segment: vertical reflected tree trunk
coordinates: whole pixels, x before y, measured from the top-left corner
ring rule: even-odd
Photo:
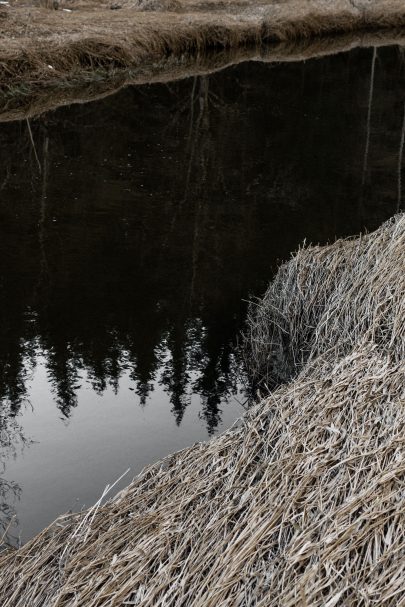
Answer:
[[[204,133],[209,134],[209,128],[210,124],[209,115],[209,79],[206,77],[201,77],[200,81],[199,102],[200,110],[196,130],[196,134],[194,142],[194,146],[199,146],[200,155],[197,170],[201,173],[198,179],[202,186],[197,203],[197,208],[195,211],[193,240],[192,251],[192,273],[191,277],[189,305],[191,309],[194,298],[194,293],[195,279],[197,272],[197,266],[199,254],[200,226],[200,222],[202,211],[202,197],[205,186],[206,179],[208,178],[207,163],[203,141],[198,137],[201,125],[202,123]]]
[[[43,148],[43,179],[41,197],[40,217],[39,228],[39,238],[41,250],[41,271],[45,270],[48,266],[46,257],[45,244],[45,229],[47,205],[48,160],[49,140],[48,136],[45,136]]]
[[[403,157],[403,153],[405,138],[405,102],[404,105],[403,117],[401,135],[399,152],[398,163],[398,191],[397,212],[399,212],[401,208],[402,204],[402,171]]]
[[[27,126],[30,140],[33,150],[36,161],[38,166],[39,172],[40,174],[42,171],[42,169],[40,161],[37,152],[32,132],[29,120],[27,117],[26,122]]]
[[[366,142],[363,165],[363,172],[362,185],[364,186],[366,179],[368,164],[370,141],[371,117],[374,92],[375,74],[375,66],[377,55],[377,48],[374,46],[371,65],[370,84],[368,100],[367,127],[366,125]]]
[[[42,288],[45,278],[48,274],[48,264],[46,250],[46,227],[47,205],[48,172],[49,139],[48,135],[45,134],[43,146],[43,159],[42,182],[40,202],[38,229],[38,238],[40,253],[40,271],[36,290],[38,291]]]
[[[189,199],[189,193],[190,183],[193,167],[193,163],[198,135],[200,116],[195,121],[194,117],[194,108],[196,100],[196,92],[198,81],[198,77],[194,77],[190,98],[190,123],[186,148],[186,154],[188,157],[188,161],[185,181],[184,194],[178,203],[172,217],[165,241],[163,245],[163,249],[167,248],[169,239],[174,230],[178,218],[186,201]]]

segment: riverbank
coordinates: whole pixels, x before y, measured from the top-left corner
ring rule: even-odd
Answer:
[[[112,94],[129,85],[134,85],[171,82],[186,78],[210,75],[216,72],[247,61],[273,63],[303,61],[351,51],[357,48],[382,48],[394,45],[405,47],[405,31],[401,29],[384,29],[372,32],[358,31],[327,37],[319,37],[275,43],[231,48],[196,54],[190,53],[180,56],[170,56],[154,63],[145,63],[131,69],[99,70],[79,74],[60,80],[38,81],[9,84],[0,95],[0,123],[33,118],[56,108],[74,103],[84,103],[97,100]]]
[[[252,308],[249,333],[251,373],[266,384],[274,378],[287,380],[222,436],[181,451],[146,469],[126,490],[104,506],[96,505],[83,513],[62,517],[18,551],[11,552],[0,559],[0,600],[3,607],[48,606],[188,605],[209,607],[243,605],[334,606],[399,605],[405,598],[404,568],[405,544],[405,515],[402,496],[405,473],[405,272],[405,215],[399,215],[372,234],[322,247],[305,248],[280,269],[263,300]]]
[[[2,110],[6,111],[9,103],[15,108],[14,98],[22,99],[41,87],[82,87],[91,82],[110,79],[113,87],[124,81],[138,81],[158,74],[162,77],[176,76],[176,71],[185,72],[181,62],[190,63],[190,54],[198,63],[209,50],[255,48],[253,55],[262,54],[256,50],[264,44],[277,47],[270,52],[286,56],[292,52],[287,43],[356,32],[376,32],[376,37],[381,39],[381,32],[389,28],[397,28],[392,38],[402,38],[398,29],[405,27],[405,7],[402,0],[338,0],[332,3],[321,0],[286,0],[279,2],[272,0],[241,0],[237,2],[220,2],[216,0],[125,0],[121,2],[95,2],[80,0],[66,0],[42,3],[11,0],[0,5],[0,93]]]

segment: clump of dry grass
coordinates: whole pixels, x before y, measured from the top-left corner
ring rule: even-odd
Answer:
[[[262,303],[251,318],[255,369],[266,369],[277,339],[287,331],[291,342],[288,352],[300,371],[294,380],[278,388],[221,437],[182,451],[146,469],[127,489],[106,505],[60,519],[18,551],[0,558],[0,603],[5,607],[101,607],[126,605],[179,607],[258,606],[275,607],[394,606],[405,605],[405,519],[404,496],[405,458],[405,215],[399,215],[371,235],[321,248],[303,250],[281,270]]]
[[[270,385],[290,380],[303,366],[311,373],[313,363],[319,364],[320,357],[331,364],[345,356],[362,340],[376,344],[382,352],[390,352],[396,361],[404,360],[405,356],[405,313],[393,305],[397,302],[404,304],[405,292],[405,266],[403,262],[404,239],[402,221],[395,219],[375,234],[364,236],[354,240],[340,240],[329,246],[304,248],[290,261],[282,266],[259,305],[250,307],[248,345],[248,364],[253,378]]]

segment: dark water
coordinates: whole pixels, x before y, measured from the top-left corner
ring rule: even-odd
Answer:
[[[1,508],[4,521],[16,511],[20,525],[12,531],[25,541],[61,512],[93,504],[106,486],[131,467],[121,486],[147,464],[175,450],[221,431],[243,412],[242,370],[236,347],[246,312],[246,300],[263,292],[280,260],[287,259],[302,241],[322,242],[376,227],[402,206],[405,81],[404,54],[396,47],[374,51],[369,49],[303,63],[273,65],[248,63],[216,74],[163,85],[132,87],[102,101],[60,109],[30,122],[0,124],[0,354]]]

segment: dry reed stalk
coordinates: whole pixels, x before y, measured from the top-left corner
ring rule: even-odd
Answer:
[[[280,270],[265,297],[250,316],[254,374],[267,376],[272,367],[268,360],[276,354],[286,376],[296,374],[295,379],[275,390],[222,436],[181,451],[146,469],[125,491],[96,511],[62,517],[23,547],[0,558],[0,604],[4,607],[112,607],[126,605],[180,607],[260,607],[343,607],[398,606],[405,602],[405,217],[400,214],[372,234],[328,246],[303,249]]]

